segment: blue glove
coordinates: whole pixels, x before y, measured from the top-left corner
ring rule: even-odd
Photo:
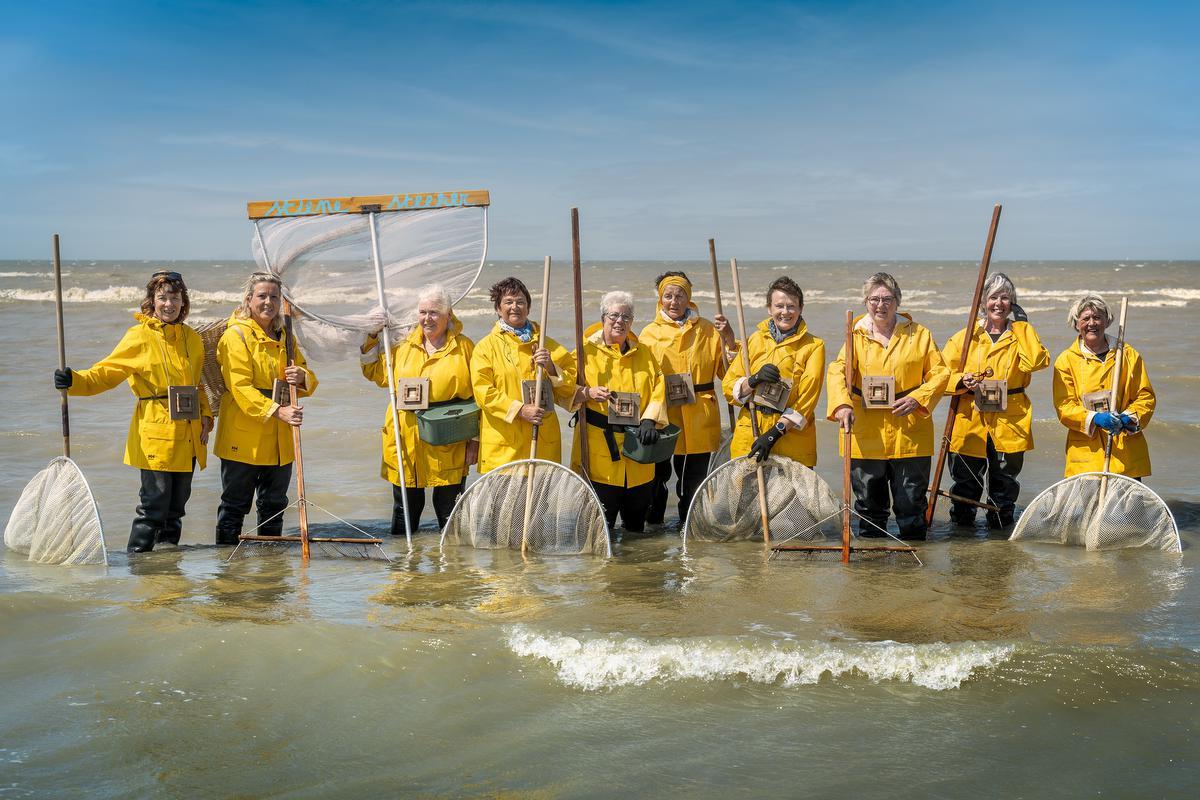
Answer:
[[[73,374],[69,367],[64,369],[56,369],[54,372],[54,379],[53,381],[55,389],[60,390],[68,389],[72,386],[73,380]]]
[[[1093,419],[1094,425],[1113,435],[1117,434],[1122,430],[1123,424],[1119,415],[1106,411],[1096,413]]]
[[[1119,417],[1122,427],[1125,432],[1136,432],[1138,429],[1138,423],[1130,414],[1121,413]]]
[[[760,463],[769,456],[771,450],[776,442],[785,435],[786,429],[781,422],[776,424],[756,438],[751,447],[749,455],[753,457]]]

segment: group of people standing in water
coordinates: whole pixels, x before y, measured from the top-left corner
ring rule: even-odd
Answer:
[[[1026,392],[1034,373],[1051,365],[1049,354],[1019,307],[1014,283],[1001,272],[988,276],[980,300],[980,319],[939,348],[929,330],[901,311],[902,288],[887,272],[871,275],[862,286],[863,313],[853,320],[853,385],[845,383],[845,346],[827,366],[825,343],[806,328],[803,289],[788,276],[766,287],[766,317],[745,342],[749,370],[726,317],[701,318],[686,273],[671,270],[655,279],[658,302],[650,320],[634,335],[635,303],[628,291],[609,291],[601,300],[598,319],[584,334],[582,362],[530,320],[531,295],[521,280],[510,276],[490,287],[497,322],[477,344],[466,337],[444,288],[429,286],[417,296],[416,326],[390,353],[394,378],[427,380],[428,405],[473,399],[480,409],[479,439],[432,445],[420,437],[415,412],[399,411],[400,453],[390,407],[384,421],[381,474],[393,490],[392,535],[405,534],[404,507],[415,530],[430,487],[438,527],[444,527],[473,464],[481,474],[528,456],[536,433],[536,457],[558,462],[562,437],[555,405],[577,414],[571,466],[589,477],[610,525],[636,533],[665,520],[672,476],[681,521],[722,442],[720,394],[737,410],[730,457],[786,457],[812,468],[817,460],[815,423],[822,387],[826,393],[825,418],[850,431],[851,479],[860,537],[883,537],[891,514],[903,539],[924,540],[934,434],[931,414],[942,397],[961,393],[950,449],[952,521],[973,530],[978,500],[989,499],[988,528],[1002,530],[1014,524],[1024,454],[1033,448],[1031,403]],[[214,414],[200,385],[205,356],[200,336],[187,325],[188,290],[177,272],[159,271],[149,281],[137,320],[110,355],[85,371],[56,370],[54,385],[74,395],[96,395],[126,380],[137,399],[126,442],[125,463],[141,469],[141,490],[127,548],[132,553],[179,541],[194,468],[204,468]],[[294,456],[290,427],[303,424],[303,411],[288,398],[313,393],[318,382],[298,346],[291,354],[283,332],[282,285],[271,273],[254,273],[216,348],[226,391],[221,398],[213,452],[221,459],[222,494],[215,528],[217,545],[236,544],[252,504],[257,504],[258,535],[280,535]],[[1107,408],[1116,358],[1111,311],[1102,297],[1086,293],[1071,305],[1067,320],[1077,338],[1053,363],[1053,403],[1067,434],[1065,475],[1103,469],[1106,436],[1113,439],[1111,470],[1137,479],[1151,474],[1144,429],[1154,412],[1155,396],[1141,356],[1124,343],[1119,408]],[[632,435],[642,447],[654,446],[667,429],[675,438],[674,452],[655,464],[630,458],[617,439]],[[362,375],[381,386],[390,385],[379,336],[371,335],[360,347]],[[759,416],[759,435],[751,430],[750,405]],[[969,337],[969,359],[958,370]],[[540,370],[544,391],[534,390]]]

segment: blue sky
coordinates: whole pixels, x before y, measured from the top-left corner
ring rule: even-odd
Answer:
[[[246,200],[469,188],[492,190],[491,256],[496,259],[567,255],[570,206],[582,209],[585,259],[704,258],[707,237],[717,236],[720,254],[752,259],[978,259],[993,202],[1005,204],[996,258],[1200,258],[1197,188],[1200,184],[1200,14],[1195,3],[471,3],[277,3],[20,3],[7,8],[0,34],[0,258],[43,258],[51,232],[62,232],[66,253],[87,258],[249,258]]]

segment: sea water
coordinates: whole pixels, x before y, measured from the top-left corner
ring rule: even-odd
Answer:
[[[918,545],[921,566],[909,559],[851,563],[770,559],[756,542],[682,547],[672,518],[658,535],[616,543],[613,559],[537,557],[439,546],[434,524],[427,518],[410,551],[387,535],[391,496],[377,469],[387,393],[361,377],[356,360],[313,363],[322,385],[305,404],[304,447],[309,497],[321,508],[383,538],[391,562],[270,553],[232,560],[211,545],[219,484],[217,461],[197,475],[180,546],[129,558],[122,553],[137,492],[137,471],[120,464],[133,399],[126,388],[71,401],[72,452],[96,494],[113,562],[108,568],[41,568],[0,550],[0,796],[369,797],[384,795],[553,797],[786,795],[888,797],[1192,797],[1200,790],[1200,593],[1195,575],[1200,513],[1194,454],[1200,441],[1196,334],[1190,322],[1200,303],[1193,262],[1026,262],[1002,264],[1053,358],[1071,343],[1065,309],[1083,289],[1101,290],[1115,308],[1120,291],[1130,296],[1128,340],[1143,354],[1159,400],[1147,434],[1154,465],[1151,485],[1178,516],[1184,554],[1133,551],[1105,553],[950,535],[942,504],[931,540]],[[0,398],[0,518],[6,518],[26,482],[60,450],[52,278],[44,262],[0,262]],[[748,323],[762,320],[763,289],[777,276],[790,275],[805,289],[808,327],[836,354],[845,310],[859,307],[861,280],[881,268],[895,275],[903,288],[903,307],[943,342],[964,324],[976,271],[969,262],[777,262],[741,264]],[[150,271],[163,265],[183,272],[192,291],[192,324],[227,317],[250,263],[67,262],[67,363],[81,369],[107,354],[128,325]],[[602,292],[619,287],[635,292],[638,331],[653,309],[653,277],[668,268],[688,271],[703,315],[714,313],[710,272],[703,262],[588,263],[584,271],[586,319],[598,319]],[[1062,475],[1064,432],[1052,413],[1048,370],[1033,377],[1035,449],[1021,477],[1025,501]],[[456,311],[475,340],[495,319],[484,288],[509,273],[524,278],[539,304],[540,262],[492,262]],[[573,340],[569,273],[559,270],[551,291],[550,334],[569,346]],[[818,473],[841,486],[834,426],[820,420]],[[725,312],[733,318],[731,285],[723,267]],[[331,517],[311,511],[322,530],[337,530]]]

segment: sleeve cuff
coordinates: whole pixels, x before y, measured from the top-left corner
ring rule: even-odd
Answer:
[[[280,407],[279,403],[272,402],[269,407],[264,417],[264,421],[271,419],[275,414]]]
[[[801,431],[807,426],[808,422],[807,418],[794,409],[790,409],[783,413],[781,418],[788,421],[793,426],[791,430]]]
[[[548,371],[544,371],[543,373],[550,382],[553,387],[558,387],[565,383],[560,370],[555,365],[555,373],[553,374]]]
[[[739,405],[743,405],[745,400],[748,399],[752,392],[750,391],[747,378],[743,377],[737,380],[733,387],[733,392],[734,402]]]
[[[509,408],[504,417],[506,422],[511,423],[515,421],[521,410],[523,403],[517,400],[513,400],[510,404]]]
[[[360,363],[363,365],[369,365],[374,363],[379,357],[379,347],[377,343],[374,343],[368,350],[360,352]]]
[[[1093,420],[1097,412],[1089,411],[1086,417],[1084,427],[1084,433],[1088,436],[1094,435],[1096,430]]]

